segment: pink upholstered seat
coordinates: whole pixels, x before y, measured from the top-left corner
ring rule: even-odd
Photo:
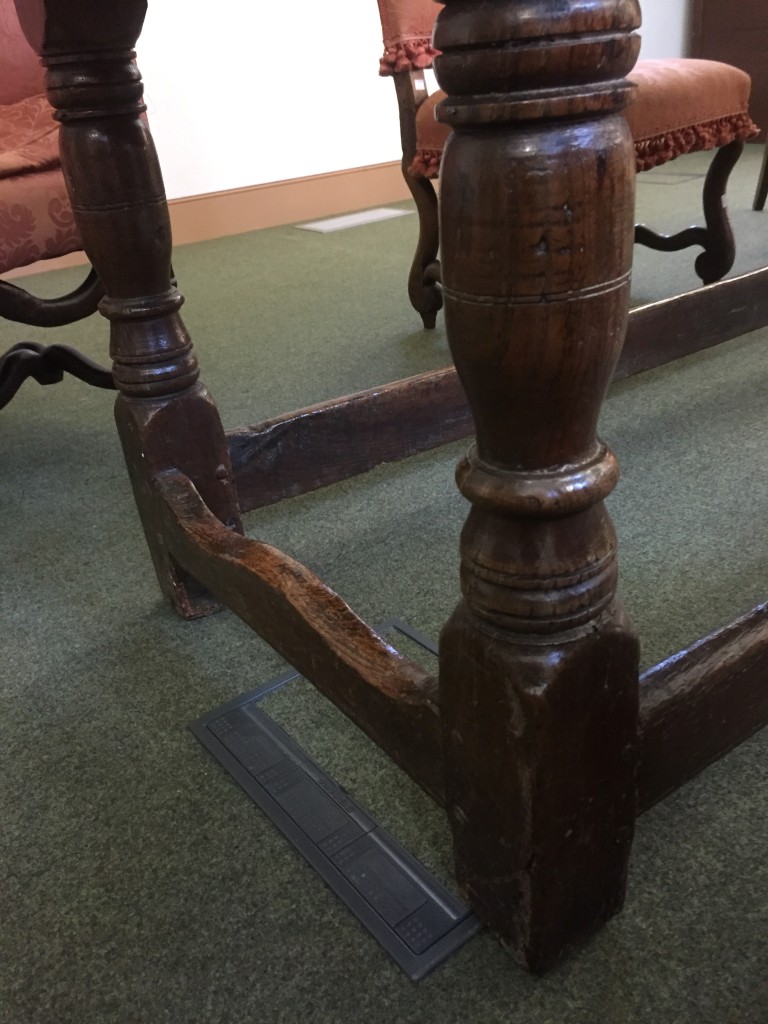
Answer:
[[[750,77],[738,68],[714,61],[683,59],[639,61],[629,78],[637,87],[635,101],[624,111],[635,141],[638,172],[649,169],[686,153],[717,148],[735,140],[744,140],[754,137],[758,131],[748,113]],[[441,155],[449,133],[449,128],[435,120],[435,107],[445,96],[437,90],[419,108],[416,115],[417,147],[410,169],[412,174],[432,178],[438,177]]]
[[[635,141],[638,170],[642,171],[664,163],[686,153],[717,148],[736,140],[745,141],[758,133],[758,129],[751,119],[748,110],[751,86],[750,75],[736,67],[715,61],[686,59],[640,61],[628,78],[637,85],[635,101],[624,111]]]
[[[39,61],[22,34],[12,1],[0,1],[0,273],[45,259],[63,255],[81,248],[59,162],[58,145],[58,127],[44,92],[44,73]]]

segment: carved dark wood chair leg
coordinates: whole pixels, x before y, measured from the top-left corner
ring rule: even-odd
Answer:
[[[28,342],[15,345],[0,357],[0,409],[4,408],[27,379],[33,379],[43,385],[59,383],[65,371],[94,387],[115,390],[115,384],[111,371],[99,365],[70,346],[55,344],[47,347],[38,343]],[[94,313],[105,292],[96,272],[91,270],[83,283],[70,293],[55,299],[43,299],[9,282],[0,281],[0,317],[32,326],[54,327],[76,322]]]
[[[768,198],[768,143],[766,143],[765,148],[762,165],[753,203],[753,211],[762,211]]]
[[[733,265],[735,258],[735,243],[725,198],[729,177],[744,148],[744,142],[735,141],[717,150],[708,170],[703,189],[703,207],[706,227],[692,227],[672,235],[660,235],[640,223],[635,228],[635,242],[658,251],[672,252],[698,245],[704,250],[695,260],[695,269],[704,284],[712,284],[726,275]]]
[[[111,370],[102,367],[70,346],[55,344],[47,347],[34,341],[16,344],[0,358],[0,409],[4,408],[13,397],[26,379],[33,379],[43,386],[60,382],[65,372],[95,387],[114,391],[116,387]]]
[[[52,299],[43,299],[8,281],[0,281],[0,318],[32,326],[45,327],[54,327],[74,323],[95,313],[99,302],[104,295],[104,288],[95,271],[91,269],[82,284],[66,295]]]
[[[32,378],[43,385],[61,382],[65,371],[94,387],[115,389],[111,371],[102,367],[69,346],[55,344],[47,347],[37,343],[18,343],[0,357],[0,410],[8,404],[25,380]],[[0,281],[0,317],[30,326],[55,327],[76,322],[94,313],[105,292],[96,272],[91,270],[83,283],[69,294],[53,299],[43,299],[7,281]]]
[[[408,292],[411,303],[421,317],[425,328],[430,330],[435,327],[437,315],[443,304],[440,284],[438,199],[432,182],[426,178],[413,176],[409,171],[416,149],[415,110],[426,97],[427,92],[423,74],[418,72],[404,72],[394,76],[399,105],[402,152],[402,173],[416,204],[419,223],[419,237],[408,280]]]

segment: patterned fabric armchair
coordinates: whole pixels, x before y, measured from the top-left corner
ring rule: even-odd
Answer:
[[[45,76],[40,61],[24,37],[13,0],[0,0],[0,275],[17,268],[82,249],[61,169],[58,144],[58,126],[45,92]],[[56,383],[65,369],[100,387],[113,387],[110,373],[91,363],[74,350],[62,345],[43,346],[37,343],[19,343],[0,358],[0,409],[8,402],[25,379],[32,377],[42,384]],[[74,322],[94,312],[103,294],[103,288],[93,270],[74,292],[56,299],[41,299],[10,282],[0,280],[0,318],[37,326],[54,326]]]
[[[46,259],[78,250],[81,246],[60,168],[58,146],[58,127],[45,94],[44,72],[37,57],[23,36],[12,0],[0,0],[0,273]]]
[[[637,171],[644,171],[696,150],[717,150],[704,184],[703,201],[706,227],[693,227],[672,236],[659,235],[642,225],[636,227],[635,242],[663,251],[676,251],[697,244],[705,250],[696,259],[696,270],[705,284],[721,279],[734,264],[735,246],[723,200],[728,178],[745,141],[758,133],[748,111],[751,82],[748,74],[734,67],[714,61],[677,59],[639,61],[628,78],[637,86],[634,101],[624,112],[635,142]],[[384,45],[379,74],[394,78],[399,103],[404,175],[419,211],[420,236],[409,279],[409,294],[426,327],[433,327],[441,304],[437,198],[430,180],[438,178],[443,149],[450,129],[436,119],[436,108],[445,95],[439,90],[429,95],[424,72],[440,54],[431,44],[432,27],[441,6],[433,0],[378,0]]]

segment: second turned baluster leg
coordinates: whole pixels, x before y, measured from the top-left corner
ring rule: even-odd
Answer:
[[[603,502],[619,476],[614,455],[595,437],[599,408],[622,343],[626,324],[633,231],[633,144],[620,111],[629,96],[624,77],[636,60],[639,13],[634,2],[597,0],[589,5],[448,0],[435,29],[438,80],[448,94],[439,115],[454,127],[442,164],[441,217],[446,323],[451,349],[477,423],[477,444],[458,468],[458,484],[472,506],[461,540],[462,601],[443,631],[440,648],[440,685],[448,800],[459,882],[474,907],[526,967],[543,972],[621,907],[635,816],[634,778],[638,699],[638,644],[616,596],[616,539]]]
[[[48,93],[62,123],[60,140],[62,165],[84,247],[108,294],[99,308],[111,322],[111,351],[119,394],[116,406],[116,418],[142,522],[162,590],[182,615],[191,617],[212,611],[217,604],[169,557],[156,519],[152,475],[173,466],[189,476],[212,511],[232,528],[240,529],[238,505],[225,436],[215,405],[198,378],[197,360],[179,312],[183,299],[171,283],[171,230],[160,169],[147,123],[143,118],[142,83],[132,52],[147,8],[143,0],[128,0],[117,6],[89,0],[73,5],[68,0],[30,0],[18,6],[21,23],[48,69]]]

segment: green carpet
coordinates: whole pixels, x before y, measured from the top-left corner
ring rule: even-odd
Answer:
[[[758,735],[639,820],[626,907],[588,946],[543,980],[524,975],[485,932],[420,985],[412,985],[190,735],[187,722],[284,670],[285,665],[229,612],[191,624],[179,621],[159,599],[112,424],[112,396],[69,380],[45,390],[30,382],[0,416],[1,489],[0,848],[0,1023],[5,1024],[355,1024],[562,1024],[756,1024],[768,1019],[767,731]],[[768,431],[765,419],[768,329],[612,387],[600,428],[622,461],[623,479],[610,501],[621,543],[621,593],[643,640],[643,665],[650,665],[764,599],[768,569]],[[229,427],[448,363],[443,327],[425,334],[404,295],[416,226],[413,216],[323,236],[286,227],[180,248],[173,257],[204,376]],[[457,536],[468,506],[455,489],[452,470],[463,442],[246,517],[247,532],[283,547],[317,571],[370,622],[398,615],[434,637],[457,599]],[[448,884],[452,884],[449,837],[442,814],[312,689],[299,682],[269,699],[267,709]],[[639,177],[638,219],[670,231],[697,220],[702,155]],[[734,273],[764,265],[768,217],[749,211],[762,151],[752,146],[734,174],[730,201],[740,253]],[[638,303],[695,287],[691,252],[668,256],[637,249],[633,296]],[[106,324],[99,317],[54,333],[104,360]],[[29,282],[49,294],[63,291],[82,274],[64,271]],[[0,323],[0,349],[22,338],[52,339],[53,334]]]

